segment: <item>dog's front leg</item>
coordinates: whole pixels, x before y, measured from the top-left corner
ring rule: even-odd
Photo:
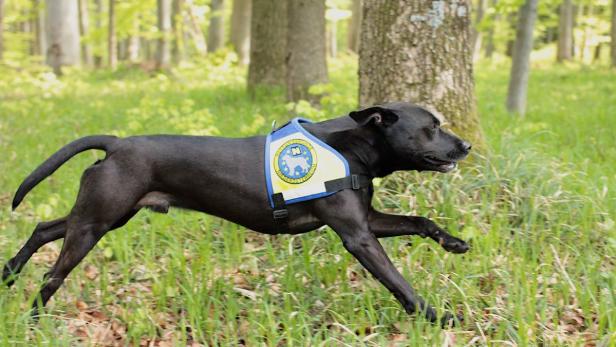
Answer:
[[[369,205],[365,206],[366,199],[354,195],[350,192],[344,191],[332,197],[323,199],[317,203],[315,211],[321,220],[330,226],[340,237],[346,250],[350,252],[364,267],[394,295],[408,313],[412,313],[421,310],[430,321],[435,322],[437,318],[436,311],[417,295],[413,289],[391,262],[385,251],[373,233],[369,230],[368,217]],[[452,321],[452,315],[447,312],[440,322],[444,325]]]
[[[436,225],[434,222],[427,218],[418,216],[405,216],[385,214],[371,209],[368,218],[370,229],[377,238],[407,235],[418,235],[422,237],[429,237],[439,244],[446,250],[453,253],[466,253],[469,249],[468,244],[464,241],[451,235],[446,231]]]

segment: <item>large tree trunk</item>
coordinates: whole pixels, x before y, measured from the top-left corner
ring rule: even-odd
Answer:
[[[249,90],[258,85],[272,85],[283,86],[285,83],[286,71],[285,67],[287,18],[287,1],[273,0],[253,0],[251,27],[250,58],[248,77],[247,81]]]
[[[560,62],[571,60],[573,53],[573,24],[574,20],[573,15],[574,10],[573,7],[572,0],[564,0],[560,6],[559,29],[557,51],[557,61]]]
[[[171,32],[171,0],[157,0],[158,26],[159,35],[157,49],[156,64],[158,69],[163,69],[168,68],[171,60],[169,39]]]
[[[4,52],[4,28],[3,24],[4,20],[4,0],[0,0],[0,62],[3,58]]]
[[[252,0],[234,0],[231,19],[231,29],[230,40],[238,56],[240,64],[245,65],[249,64],[250,44],[250,33],[252,5]]]
[[[616,0],[612,0],[612,4],[611,37],[611,62],[613,67],[616,67]]]
[[[287,66],[287,100],[292,101],[297,101],[301,99],[315,101],[315,96],[307,93],[310,86],[328,81],[326,60],[325,15],[325,0],[295,0],[288,3],[287,52],[286,56]]]
[[[472,31],[472,41],[473,53],[473,58],[476,59],[480,56],[481,48],[482,44],[483,34],[479,27],[483,19],[485,11],[487,0],[477,0],[477,6],[474,27]]]
[[[47,62],[52,68],[54,72],[58,75],[62,74],[61,66],[80,65],[80,51],[78,15],[78,10],[77,1],[73,0],[49,0],[46,2],[47,18],[47,36],[48,46],[46,50]]]
[[[224,0],[212,0],[210,5],[211,13],[210,21],[208,31],[207,46],[208,52],[215,52],[223,46],[224,42],[224,25],[223,16]]]
[[[530,69],[530,54],[532,50],[533,42],[533,29],[537,14],[537,0],[526,0],[526,3],[520,8],[517,27],[515,44],[513,52],[513,56],[508,91],[507,104],[506,104],[508,112],[524,115],[526,108],[528,80]]]
[[[360,51],[359,50],[360,34],[362,14],[362,0],[352,0],[351,7],[351,12],[352,12],[349,23],[347,35],[348,35],[348,49],[356,53]]]
[[[81,35],[82,39],[88,35],[89,29],[89,21],[88,4],[88,0],[79,0],[80,28]],[[92,66],[93,62],[92,49],[90,44],[86,42],[82,42],[82,51],[84,63],[88,66]]]
[[[359,59],[359,101],[361,107],[393,101],[404,101],[418,104],[441,113],[452,127],[454,131],[475,145],[483,145],[483,139],[477,114],[474,87],[469,14],[470,4],[469,0],[454,2],[395,0],[372,0],[364,2]]]
[[[109,0],[108,27],[108,58],[109,68],[113,70],[117,67],[117,38],[116,34],[115,11],[115,0]]]

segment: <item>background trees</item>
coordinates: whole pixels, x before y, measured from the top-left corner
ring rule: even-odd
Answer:
[[[61,66],[69,65],[80,65],[80,43],[79,26],[78,22],[79,16],[77,2],[72,0],[48,0],[46,6],[47,39],[46,58],[47,62],[58,76],[62,74]]]

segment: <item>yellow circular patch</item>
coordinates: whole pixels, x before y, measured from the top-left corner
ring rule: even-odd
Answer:
[[[300,184],[310,179],[316,170],[317,166],[317,157],[316,152],[311,143],[302,139],[292,139],[280,146],[276,152],[274,158],[274,168],[278,177],[285,182],[292,184]]]

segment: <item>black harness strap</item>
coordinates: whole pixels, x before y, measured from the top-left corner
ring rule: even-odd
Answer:
[[[360,190],[358,189],[369,187],[372,181],[372,180],[369,176],[353,174],[349,176],[325,182],[325,187],[327,192],[337,192],[345,189]],[[272,201],[274,205],[273,210],[273,217],[276,230],[281,233],[288,231],[288,211],[286,208],[286,204],[282,193],[277,193],[272,195]]]

